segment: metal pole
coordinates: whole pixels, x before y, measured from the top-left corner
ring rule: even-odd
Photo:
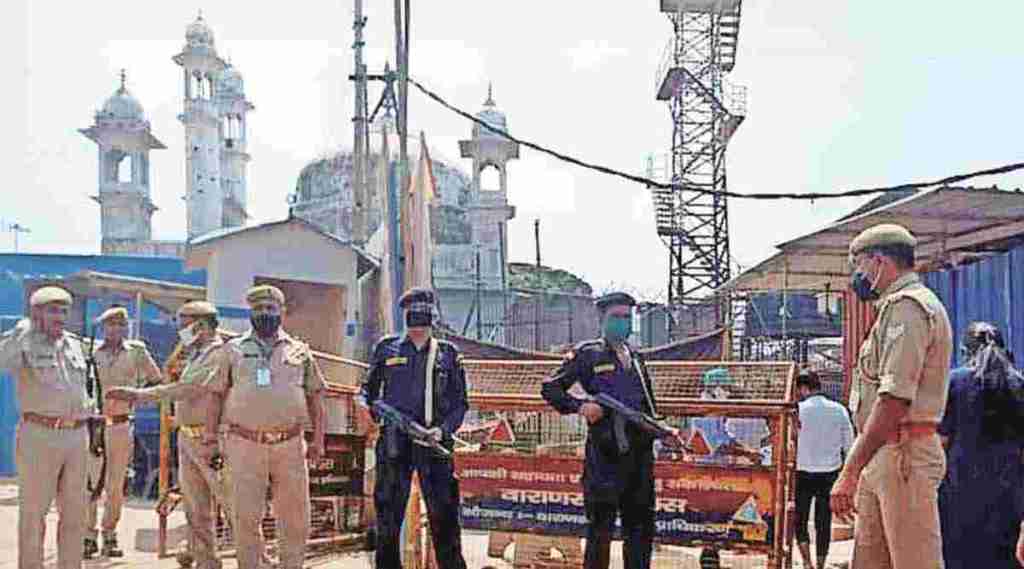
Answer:
[[[499,228],[498,234],[500,249],[500,255],[501,269],[503,306],[502,325],[502,343],[508,343],[508,297],[507,274],[507,267],[504,223],[498,222]]]
[[[355,0],[355,18],[353,26],[355,39],[354,45],[355,107],[355,114],[353,119],[354,133],[353,163],[354,169],[354,205],[351,240],[358,244],[364,243],[366,236],[366,159],[367,149],[365,145],[366,137],[367,119],[365,114],[366,104],[366,70],[363,61],[363,30],[366,20],[363,16],[362,0]],[[340,235],[343,212],[341,206],[341,193],[339,193],[338,222],[338,232]]]
[[[137,292],[136,294],[135,317],[135,328],[132,332],[132,339],[138,340],[141,336],[143,304],[144,299],[142,292]]]
[[[539,269],[541,266],[541,251],[540,247],[539,226],[540,224],[539,219],[535,219],[534,228],[535,226],[535,238],[536,260],[536,265]]]
[[[476,281],[476,303],[477,307],[476,322],[476,340],[482,340],[482,324],[481,317],[482,313],[481,292],[481,263],[480,248],[478,244],[476,248],[475,257]]]

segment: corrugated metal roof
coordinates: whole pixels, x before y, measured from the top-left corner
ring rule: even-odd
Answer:
[[[721,287],[720,291],[741,291],[791,289],[814,290],[845,290],[849,272],[847,250],[849,242],[864,229],[882,223],[898,223],[911,231],[918,238],[917,257],[924,263],[943,263],[955,254],[983,250],[1005,250],[1024,235],[1024,193],[987,189],[945,187],[917,193],[869,211],[843,219],[825,228],[779,245],[780,252],[736,277]]]
[[[22,315],[24,310],[23,280],[28,279],[63,278],[84,270],[95,271],[121,276],[142,278],[198,286],[206,286],[206,270],[185,271],[183,259],[146,257],[102,255],[0,254],[0,315]]]

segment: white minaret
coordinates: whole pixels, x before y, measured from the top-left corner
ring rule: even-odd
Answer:
[[[500,275],[505,269],[498,260],[507,257],[507,224],[515,215],[515,208],[508,202],[508,180],[507,167],[509,160],[519,159],[519,144],[492,130],[474,122],[471,139],[459,141],[461,156],[473,160],[473,178],[472,195],[467,211],[472,233],[471,241],[484,249],[485,260],[481,265],[493,269],[484,271],[485,276]],[[498,109],[494,101],[492,88],[489,86],[487,99],[477,117],[487,125],[509,133],[507,116]],[[496,168],[498,175],[498,187],[484,187],[481,182],[482,174],[488,168]],[[504,252],[497,249],[501,244],[505,244]]]
[[[184,96],[183,112],[177,118],[185,125],[186,137],[186,174],[187,232],[188,240],[223,227],[224,217],[224,200],[221,176],[220,112],[216,100],[218,79],[226,64],[216,53],[213,34],[200,14],[195,22],[189,25],[186,31],[186,44],[180,54],[173,56],[173,61],[183,68]]]
[[[247,191],[246,170],[250,156],[247,152],[247,131],[246,114],[255,108],[245,97],[243,77],[237,68],[228,64],[220,75],[216,91],[216,99],[220,115],[220,158],[221,186],[223,198],[222,227],[235,227],[244,225],[247,217],[246,208]]]
[[[98,195],[92,197],[101,205],[101,250],[103,254],[138,254],[144,251],[152,236],[151,217],[156,208],[150,199],[149,150],[167,148],[151,133],[149,121],[145,119],[143,107],[127,90],[125,73],[122,69],[120,88],[106,100],[101,110],[95,112],[93,125],[79,131],[98,145],[99,155]]]

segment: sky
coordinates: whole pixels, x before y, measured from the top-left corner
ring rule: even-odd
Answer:
[[[298,171],[311,159],[351,144],[352,0],[275,3],[184,0],[169,2],[14,0],[5,6],[0,62],[14,79],[0,95],[11,122],[0,134],[6,186],[0,219],[30,228],[20,239],[20,251],[39,253],[99,253],[99,206],[89,198],[97,193],[96,145],[77,132],[118,86],[118,70],[126,68],[129,89],[144,106],[154,134],[168,147],[151,154],[154,239],[184,239],[184,127],[175,119],[182,106],[181,72],[170,58],[183,47],[185,29],[200,9],[216,35],[216,48],[244,74],[247,95],[257,108],[249,115],[249,204],[253,223],[285,218]],[[740,192],[826,192],[931,179],[1020,160],[1024,114],[1020,113],[1023,1],[992,0],[984,10],[957,10],[925,0],[840,2],[746,1],[743,8],[738,59],[729,81],[747,87],[747,114],[727,153],[729,190]],[[656,75],[672,31],[656,0],[638,2],[445,0],[412,3],[410,74],[455,105],[474,112],[481,108],[489,83],[514,135],[587,160],[632,173],[642,174],[649,154],[663,161],[672,140],[668,107],[655,99]],[[655,233],[651,196],[644,187],[566,164],[524,148],[509,168],[509,196],[517,215],[509,224],[509,261],[534,262],[533,220],[540,219],[542,263],[576,273],[599,290],[621,285],[652,298],[665,295],[669,253]],[[739,267],[749,267],[773,253],[774,245],[822,227],[865,201],[866,197],[808,202],[729,201],[731,252]],[[470,168],[469,160],[460,160],[457,142],[470,136],[471,124],[411,90],[409,117],[411,134],[425,133],[434,155]],[[394,61],[393,1],[367,1],[366,58],[371,73]],[[1024,175],[978,178],[978,186],[1024,187]],[[0,252],[13,250],[13,233],[0,234]],[[379,85],[370,84],[371,104],[379,97]]]

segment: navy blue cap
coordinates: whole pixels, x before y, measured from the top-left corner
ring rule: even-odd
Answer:
[[[610,307],[619,305],[633,307],[637,304],[634,298],[629,294],[622,292],[613,292],[600,297],[595,300],[595,304],[598,309],[602,311]]]
[[[427,304],[431,306],[435,304],[435,295],[432,289],[418,287],[407,290],[399,299],[399,306],[404,309],[413,304]]]

